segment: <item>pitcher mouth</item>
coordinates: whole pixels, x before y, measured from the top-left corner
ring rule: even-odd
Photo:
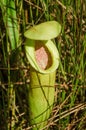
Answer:
[[[43,41],[39,40],[35,40],[27,39],[26,42],[25,51],[26,49],[26,55],[27,59],[32,67],[37,71],[41,73],[46,74],[53,72],[58,68],[59,62],[59,54],[57,49],[53,42],[50,40]]]
[[[35,57],[38,65],[41,69],[45,70],[51,67],[52,65],[52,57],[48,49],[42,41],[35,41]]]

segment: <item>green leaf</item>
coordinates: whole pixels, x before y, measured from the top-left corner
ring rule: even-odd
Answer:
[[[15,1],[11,0],[2,0],[0,4],[3,16],[3,19],[7,32],[10,42],[11,50],[16,49],[19,45],[19,33],[17,20],[16,11],[15,5]]]

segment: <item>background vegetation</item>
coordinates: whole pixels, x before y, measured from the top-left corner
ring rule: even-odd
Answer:
[[[86,130],[86,0],[15,0],[15,10],[17,15],[17,19],[18,29],[16,32],[17,34],[19,31],[19,42],[18,46],[12,49],[10,46],[11,43],[9,39],[9,35],[7,31],[8,29],[4,21],[6,10],[4,9],[5,5],[0,1],[0,130],[28,130],[32,128],[29,124],[28,113],[27,96],[30,79],[29,76],[29,66],[25,57],[24,48],[25,41],[24,34],[25,30],[32,26],[45,21],[56,20],[61,24],[62,28],[61,34],[55,39],[57,48],[58,48],[60,55],[60,63],[59,67],[57,71],[55,87],[55,102],[54,107],[52,111],[51,116],[45,129],[58,130]]]

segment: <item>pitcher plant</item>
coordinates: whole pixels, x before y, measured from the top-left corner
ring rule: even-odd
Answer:
[[[49,116],[50,116],[54,102],[54,97],[55,89],[54,85],[55,83],[56,69],[58,68],[59,62],[59,54],[54,42],[51,40],[58,36],[61,30],[61,27],[59,23],[55,21],[48,21],[37,25],[36,25],[32,27],[28,30],[24,34],[26,38],[25,47],[25,51],[28,63],[30,63],[30,84],[28,96],[29,111],[29,115],[30,125],[34,125],[33,130],[40,130],[47,125]]]

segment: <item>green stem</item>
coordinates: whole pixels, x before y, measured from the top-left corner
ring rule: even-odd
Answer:
[[[8,59],[8,130],[14,130],[15,122],[14,118],[15,116],[15,92],[13,84],[11,84],[10,78],[11,80],[10,73],[10,68],[9,57]]]

